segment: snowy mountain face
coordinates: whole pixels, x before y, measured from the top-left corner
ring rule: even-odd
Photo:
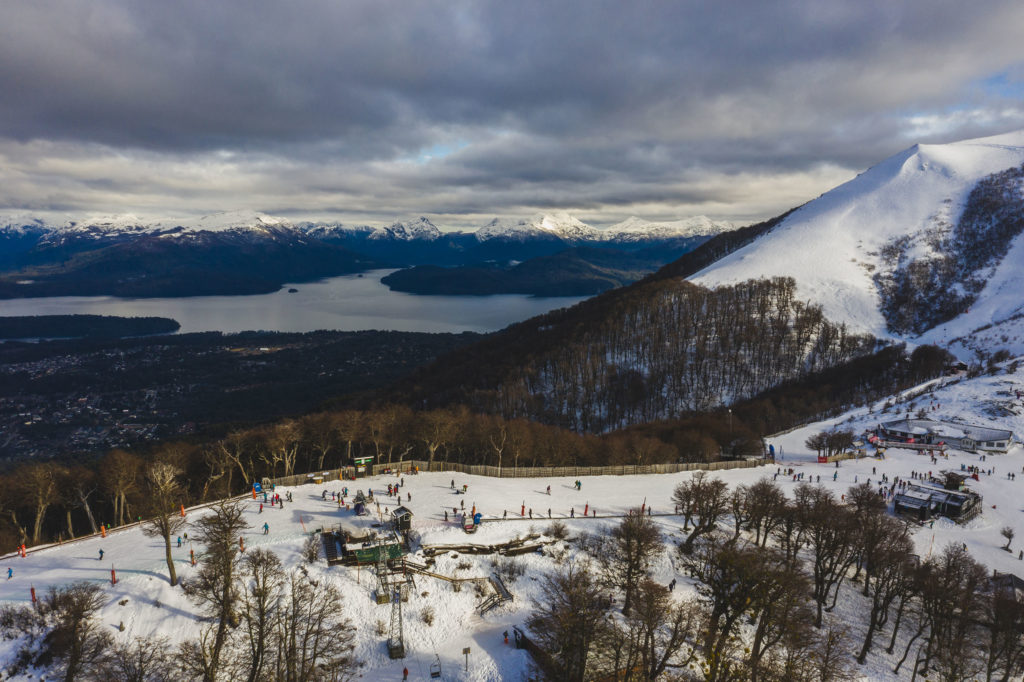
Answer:
[[[610,227],[603,231],[604,239],[628,242],[635,241],[712,236],[722,232],[734,229],[734,225],[726,221],[715,221],[705,216],[698,216],[682,220],[666,222],[652,222],[634,216]]]
[[[691,278],[696,283],[713,286],[764,276],[790,276],[797,281],[798,296],[820,304],[828,318],[880,337],[945,343],[985,325],[998,325],[1024,315],[1024,300],[1020,295],[1024,266],[1024,166],[1024,135],[1024,131],[1000,136],[941,145],[918,145],[892,157],[791,213],[768,233],[709,266]]]
[[[516,221],[496,218],[475,233],[476,238],[482,242],[494,239],[503,239],[513,241],[523,241],[536,238],[547,239],[554,238],[570,241],[579,241],[598,240],[600,233],[592,227],[565,213],[556,214],[538,214],[530,218]]]
[[[404,222],[398,221],[386,227],[378,229],[369,234],[368,238],[379,240],[384,239],[402,241],[412,241],[416,240],[429,241],[435,241],[441,237],[441,231],[426,217],[420,217],[414,220]]]
[[[598,230],[565,213],[553,214],[538,214],[528,219],[510,220],[496,218],[475,233],[478,240],[482,242],[496,238],[521,241],[533,238],[556,238],[571,242],[613,242],[630,243],[710,236],[733,228],[730,223],[712,220],[703,216],[668,222],[651,222],[635,216],[603,230]]]

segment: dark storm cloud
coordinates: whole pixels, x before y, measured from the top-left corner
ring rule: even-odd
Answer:
[[[311,212],[341,209],[368,216],[424,211],[460,215],[551,207],[580,208],[600,214],[603,206],[685,211],[702,207],[748,216],[786,208],[778,189],[787,179],[808,196],[915,141],[992,133],[1024,125],[1014,87],[984,88],[977,84],[998,73],[1018,84],[1024,57],[1016,30],[1024,20],[1021,3],[903,2],[504,2],[207,2],[141,3],[105,0],[27,3],[3,0],[0,37],[0,203],[13,206],[153,210],[176,205],[199,211],[239,205],[295,207],[300,199]],[[751,182],[745,200],[729,183]]]

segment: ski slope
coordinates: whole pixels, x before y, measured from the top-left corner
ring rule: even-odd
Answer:
[[[990,455],[984,463],[978,455],[953,451],[936,466],[925,455],[890,449],[883,461],[870,458],[833,465],[819,464],[803,444],[809,435],[836,426],[858,430],[924,407],[934,419],[957,419],[1024,432],[1024,408],[1015,391],[1024,391],[1024,368],[1008,373],[1009,362],[997,374],[970,379],[946,378],[915,388],[885,411],[884,402],[771,438],[781,459],[773,466],[715,472],[732,487],[775,474],[779,467],[790,467],[841,495],[855,482],[939,469],[959,469],[962,462],[996,470],[970,485],[984,496],[984,513],[965,527],[943,520],[917,531],[916,544],[922,557],[941,550],[948,542],[966,543],[972,555],[991,569],[1024,575],[1024,563],[1001,549],[1000,529],[1009,524],[1023,537],[1024,476],[1013,482],[1005,474],[1024,471],[1024,449],[1017,447],[1007,455]],[[429,665],[439,656],[446,680],[525,680],[529,665],[527,654],[503,643],[502,632],[525,622],[539,596],[539,577],[561,566],[548,552],[519,557],[527,573],[508,587],[516,599],[480,617],[475,611],[480,599],[470,588],[455,593],[448,582],[417,575],[416,588],[404,610],[406,659],[394,662],[387,657],[385,639],[375,633],[377,621],[389,621],[389,607],[375,604],[371,568],[328,567],[323,559],[308,568],[312,579],[334,580],[344,594],[343,609],[357,627],[355,656],[362,661],[362,679],[399,679],[403,666],[409,666],[412,680],[428,679]],[[603,532],[620,521],[615,517],[646,502],[653,509],[656,521],[669,542],[681,539],[681,519],[673,515],[670,497],[675,486],[692,473],[660,475],[584,477],[578,492],[573,478],[499,479],[444,473],[406,475],[402,503],[414,511],[413,527],[425,545],[501,542],[548,527],[547,512],[567,523],[571,533]],[[113,532],[106,538],[90,538],[34,551],[24,558],[12,554],[2,558],[0,569],[14,568],[13,580],[0,581],[0,602],[29,603],[31,585],[41,594],[47,587],[84,579],[103,583],[108,600],[100,617],[121,638],[159,634],[176,643],[195,635],[200,624],[198,609],[167,583],[162,541],[147,537],[135,526]],[[375,516],[358,518],[330,501],[330,491],[373,488],[385,509],[397,504],[384,493],[388,483],[401,482],[401,477],[381,476],[376,478],[278,489],[283,498],[290,490],[295,500],[283,509],[266,505],[261,515],[258,501],[242,497],[250,530],[244,534],[246,548],[265,547],[276,552],[286,566],[297,568],[308,532],[342,523],[360,527],[376,522]],[[433,570],[443,575],[469,577],[491,574],[490,556],[440,556]],[[837,616],[851,626],[853,645],[862,637],[863,604],[855,587],[847,589]],[[681,571],[674,553],[667,550],[654,564],[653,577],[664,584],[677,578],[682,597],[693,584]],[[474,504],[488,520],[474,536],[467,536],[456,522],[443,519],[464,501],[468,510]],[[864,680],[890,679],[894,659],[876,646],[861,671]],[[172,550],[180,578],[190,577],[189,542]],[[15,642],[0,642],[0,669],[13,653]],[[797,484],[787,475],[776,480],[791,495]],[[427,606],[436,612],[432,627],[420,617]],[[453,478],[456,486],[468,485],[465,497],[450,488]],[[533,511],[534,519],[520,517],[522,504]],[[586,505],[600,517],[579,518]],[[468,670],[461,650],[471,647]],[[117,571],[118,584],[110,585],[111,567]],[[205,512],[196,508],[187,513],[193,520]],[[269,523],[269,535],[262,535],[262,523]],[[580,556],[571,544],[569,558]]]

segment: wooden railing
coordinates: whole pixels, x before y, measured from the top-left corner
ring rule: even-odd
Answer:
[[[436,461],[432,463],[419,460],[410,460],[388,464],[376,464],[369,468],[373,476],[390,472],[397,473],[409,473],[415,470],[422,472],[449,472],[473,475],[507,478],[576,477],[587,476],[662,474],[701,470],[712,471],[756,467],[764,464],[765,460],[734,460],[704,463],[672,463],[637,465],[540,467],[526,467],[475,465]],[[306,473],[290,476],[265,479],[267,483],[284,486],[291,486],[314,482],[314,477],[322,476],[324,480],[338,480],[346,472],[353,472],[351,467],[314,472],[312,476]]]

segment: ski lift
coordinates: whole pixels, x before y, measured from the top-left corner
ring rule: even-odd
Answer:
[[[430,665],[430,678],[437,679],[441,678],[441,666],[440,662],[439,655],[435,654],[435,662]]]

